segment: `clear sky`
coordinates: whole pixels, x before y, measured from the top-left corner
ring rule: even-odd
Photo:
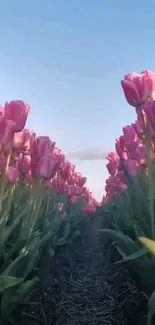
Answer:
[[[132,0],[128,1],[116,0],[6,0],[0,2],[0,103],[4,104],[6,100],[21,99],[31,104],[32,108],[27,125],[36,131],[38,135],[49,135],[65,153],[74,152],[82,150],[97,149],[104,153],[114,149],[114,140],[121,135],[122,127],[134,121],[136,117],[133,108],[126,104],[120,85],[120,80],[125,73],[133,71],[139,72],[147,68],[155,71],[155,0]],[[88,177],[88,184],[97,198],[101,198],[107,174],[104,160],[92,160],[88,161],[75,160],[78,170]]]

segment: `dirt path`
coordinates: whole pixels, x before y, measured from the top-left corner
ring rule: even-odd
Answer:
[[[96,239],[90,237],[86,237],[82,244],[81,240],[73,246],[66,248],[62,248],[54,259],[51,264],[51,270],[46,271],[45,276],[45,282],[37,292],[26,302],[18,320],[15,321],[16,324],[25,325],[31,324],[36,325],[44,324],[49,325],[99,325],[103,324],[114,325],[141,325],[146,324],[147,304],[147,300],[143,292],[138,290],[128,270],[114,266],[111,262],[111,253],[109,249],[105,249]]]

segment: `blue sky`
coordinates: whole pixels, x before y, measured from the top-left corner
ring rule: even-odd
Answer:
[[[125,101],[120,85],[120,80],[125,73],[132,71],[139,72],[147,68],[155,71],[155,0],[142,1],[104,0],[31,0],[24,1],[20,0],[5,0],[0,3],[0,101],[2,105],[6,100],[21,99],[31,104],[32,108],[27,125],[36,131],[38,135],[49,135],[65,153],[96,148],[105,152],[113,150],[114,146],[114,141],[121,133],[122,127],[137,119],[133,108],[128,106]],[[72,161],[76,163],[78,170],[88,177],[88,185],[93,191],[97,198],[101,198],[107,174],[104,160],[94,161]]]

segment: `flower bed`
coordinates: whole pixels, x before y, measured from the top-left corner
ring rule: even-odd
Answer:
[[[126,75],[121,83],[128,103],[135,108],[137,116],[136,122],[123,128],[123,134],[116,142],[116,152],[109,154],[107,166],[110,176],[106,183],[106,193],[100,205],[93,197],[91,192],[85,187],[86,179],[79,173],[75,171],[75,166],[66,160],[65,156],[52,140],[48,137],[37,137],[34,132],[25,128],[26,123],[30,108],[21,101],[13,101],[0,108],[0,176],[1,180],[0,195],[0,324],[10,323],[23,324],[55,324],[59,325],[68,324],[96,324],[103,323],[115,325],[120,324],[146,323],[147,304],[149,299],[148,325],[153,325],[155,320],[155,261],[154,257],[155,253],[155,102],[155,74],[147,70],[139,75],[135,73]],[[109,243],[113,243],[118,251],[118,255],[112,253]],[[52,288],[52,292],[48,293],[48,287]],[[145,314],[139,312],[142,307]],[[125,267],[129,267],[132,272],[128,271]],[[130,301],[134,299],[134,307]],[[18,307],[22,308],[20,313]]]
[[[64,154],[55,146],[55,142],[48,137],[37,137],[33,131],[25,128],[26,121],[30,110],[29,105],[25,105],[22,101],[14,101],[6,103],[4,107],[0,107],[0,176],[1,180],[0,193],[0,300],[0,325],[9,319],[11,314],[25,297],[31,293],[34,288],[38,286],[44,272],[46,264],[48,266],[55,253],[56,248],[65,244],[73,242],[80,234],[81,227],[88,223],[91,215],[95,212],[97,203],[93,197],[91,192],[85,187],[86,178],[75,171],[75,166],[67,161]]]
[[[137,118],[136,122],[123,128],[123,135],[115,142],[116,152],[110,153],[107,158],[108,162],[107,166],[110,176],[106,183],[106,196],[104,196],[101,205],[103,206],[102,211],[107,223],[107,228],[100,231],[114,242],[121,256],[120,263],[127,263],[137,273],[146,289],[150,294],[153,293],[150,299],[149,306],[148,325],[154,324],[155,318],[155,301],[154,297],[155,283],[155,261],[152,255],[155,255],[154,241],[155,239],[155,99],[155,73],[147,70],[139,74],[135,73],[127,74],[121,82],[124,93],[127,101],[131,106],[135,107]]]

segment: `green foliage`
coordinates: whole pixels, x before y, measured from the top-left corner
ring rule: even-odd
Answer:
[[[85,223],[88,219],[80,215],[81,211],[81,205],[70,208],[68,200],[58,193],[54,193],[50,190],[45,190],[41,182],[39,181],[30,186],[25,186],[21,183],[9,187],[3,182],[3,187],[0,193],[0,282],[0,324],[4,324],[18,305],[25,297],[31,293],[35,286],[39,285],[39,280],[43,275],[45,268],[49,266],[56,249],[60,246],[72,241],[75,237],[79,235],[79,231],[81,224]],[[58,211],[58,203],[63,202],[67,213],[67,220],[62,220],[63,211]],[[78,214],[78,219],[74,216]]]
[[[155,223],[155,210],[151,212],[150,203],[150,193],[148,183],[142,174],[136,177],[132,177],[127,171],[124,165],[122,167],[126,176],[127,187],[127,191],[114,198],[105,206],[100,211],[102,214],[106,224],[106,228],[100,231],[105,238],[110,239],[114,242],[122,258],[121,263],[126,262],[141,278],[144,283],[152,293],[155,288],[155,258],[148,252],[147,248],[143,248],[143,247],[139,240],[139,237],[153,238],[154,229],[152,228]]]

